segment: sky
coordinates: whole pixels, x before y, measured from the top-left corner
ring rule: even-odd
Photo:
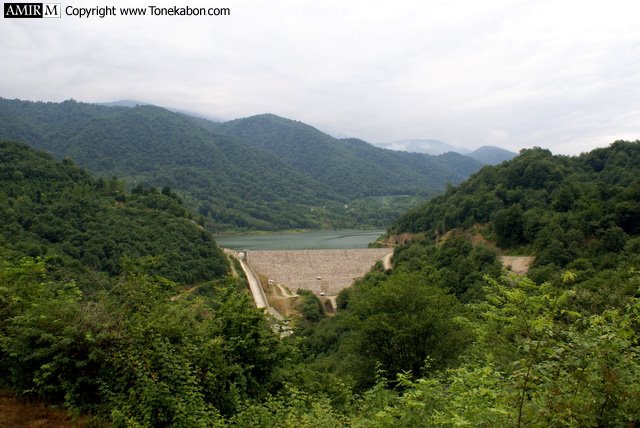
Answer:
[[[79,0],[61,3],[61,19],[0,19],[0,97],[30,100],[101,102],[130,99],[194,112],[226,120],[269,112],[307,123],[333,135],[356,137],[377,145],[405,139],[438,139],[455,146],[470,149],[493,144],[513,151],[534,146],[549,148],[556,154],[576,154],[607,145],[617,139],[640,140],[640,5],[639,1],[507,0],[394,0],[144,0]],[[65,15],[66,8],[116,7],[205,7],[230,8],[230,16],[121,16],[79,18]]]

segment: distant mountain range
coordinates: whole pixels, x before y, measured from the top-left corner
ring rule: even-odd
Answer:
[[[515,157],[518,154],[495,146],[482,146],[472,151],[462,147],[452,145],[436,139],[411,139],[409,140],[403,140],[387,143],[377,144],[376,146],[391,150],[404,152],[421,153],[437,156],[447,153],[453,152],[467,156],[477,160],[484,164],[495,165]],[[96,104],[111,107],[127,107],[131,108],[140,106],[153,105],[152,104],[140,101],[132,100],[120,100],[116,101]],[[167,107],[162,107],[170,111],[187,115],[197,118],[215,122],[223,122],[222,120],[206,115],[189,111]],[[260,115],[245,119],[238,119],[241,121],[246,121],[250,119],[257,120],[262,116],[269,116],[276,117],[273,115]],[[329,136],[334,139],[343,140],[356,140],[356,139],[340,136]],[[221,129],[227,129],[235,125],[229,125],[239,121],[231,121],[224,125]],[[323,138],[329,135],[323,133]]]
[[[340,227],[369,224],[376,215],[371,207],[352,208],[355,201],[364,198],[416,195],[427,197],[441,192],[448,183],[459,183],[483,165],[476,160],[454,153],[435,156],[386,150],[356,139],[336,139],[306,124],[268,114],[219,123],[147,105],[133,107],[115,106],[111,107],[76,102],[50,103],[0,99],[0,139],[21,141],[50,153],[57,158],[70,157],[97,174],[124,178],[131,185],[169,186],[183,195],[186,203],[220,228],[273,229]],[[133,100],[119,103],[138,103]]]
[[[273,155],[298,172],[312,177],[342,195],[349,197],[374,196],[423,193],[432,194],[439,192],[447,182],[459,182],[480,168],[480,164],[475,160],[453,153],[437,156],[400,152],[382,149],[357,139],[336,139],[306,124],[283,118],[270,114],[264,114],[243,119],[239,119],[213,126],[213,130],[224,135],[235,137],[258,149]]]
[[[438,155],[450,152],[456,152],[462,154],[466,154],[470,151],[460,147],[454,146],[439,140],[433,139],[412,139],[408,140],[403,140],[380,144],[378,145],[387,149],[410,152],[423,153],[434,155]]]
[[[467,154],[467,156],[471,157],[485,164],[492,165],[496,165],[501,163],[512,159],[517,156],[517,153],[512,152],[498,147],[492,146],[483,146]]]
[[[483,146],[473,151],[460,147],[451,145],[442,141],[433,139],[414,139],[412,140],[402,140],[390,143],[378,144],[382,147],[393,150],[439,155],[450,152],[456,152],[475,159],[485,164],[494,165],[513,158],[518,154],[495,146]]]
[[[95,103],[93,104],[98,105],[110,107],[127,107],[131,108],[139,106],[152,105],[152,104],[140,101],[132,100],[118,100],[116,101],[100,103]]]
[[[411,139],[409,140],[402,140],[389,143],[376,144],[376,146],[391,150],[398,151],[416,153],[422,153],[436,156],[451,152],[459,153],[477,160],[484,164],[495,165],[515,157],[518,154],[495,146],[482,146],[472,151],[462,147],[452,145],[436,139]],[[131,108],[139,106],[152,105],[152,104],[140,101],[132,100],[119,100],[117,101],[95,104],[112,107],[129,107]],[[184,110],[167,107],[163,107],[170,111],[185,114],[190,116],[215,122],[224,122],[211,116]],[[343,136],[333,135],[332,138],[342,140],[354,139]],[[253,118],[258,118],[262,115],[258,115]],[[234,123],[234,120],[227,123]],[[225,129],[229,126],[225,124]]]

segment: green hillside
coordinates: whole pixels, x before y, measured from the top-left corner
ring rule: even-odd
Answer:
[[[447,183],[457,183],[481,166],[478,162],[453,153],[437,157],[389,151],[372,146],[360,140],[337,140],[304,124],[268,115],[220,124],[151,106],[109,107],[75,102],[49,103],[0,99],[0,138],[24,142],[35,148],[46,150],[58,159],[69,157],[99,175],[120,177],[131,188],[141,183],[158,187],[169,186],[183,196],[187,206],[204,217],[208,227],[218,230],[235,229],[251,229],[266,230],[303,228],[386,227],[419,198],[441,193]],[[391,205],[381,197],[398,197]]]
[[[486,167],[464,183],[407,215],[393,230],[412,233],[413,241],[395,248],[392,269],[385,271],[380,265],[337,297],[338,312],[325,317],[319,299],[311,293],[301,293],[302,320],[293,320],[294,335],[278,339],[263,315],[251,305],[241,278],[221,277],[227,270],[208,234],[188,219],[177,195],[168,187],[159,192],[141,185],[126,193],[120,180],[95,179],[68,160],[58,162],[19,143],[0,144],[2,180],[0,207],[4,219],[0,244],[0,387],[22,397],[43,400],[86,415],[97,426],[295,427],[534,426],[637,426],[640,421],[640,248],[638,174],[640,143],[620,142],[571,159],[534,148],[497,167]],[[537,265],[527,276],[508,273],[497,258],[504,251],[536,255]],[[87,251],[86,241],[104,252]],[[192,276],[207,270],[210,276]]]
[[[36,148],[46,150],[57,158],[69,157],[98,175],[117,176],[133,186],[144,183],[159,187],[168,186],[184,194],[187,203],[217,224],[241,228],[269,229],[274,228],[299,228],[318,227],[322,218],[311,214],[311,208],[333,202],[337,207],[343,203],[342,199],[319,183],[291,169],[274,157],[250,147],[235,139],[213,134],[194,124],[190,117],[151,106],[141,106],[136,108],[99,106],[68,101],[59,104],[0,100],[0,138],[22,141]]]
[[[47,258],[64,270],[70,270],[77,274],[99,272],[109,275],[117,275],[122,272],[127,259],[138,259],[146,256],[155,257],[149,271],[179,282],[191,283],[217,278],[227,273],[227,262],[210,235],[194,222],[190,213],[170,188],[161,190],[137,187],[133,193],[126,193],[122,181],[96,179],[67,159],[61,162],[53,160],[49,155],[35,151],[23,144],[2,142],[0,148],[0,210],[3,220],[0,230],[0,245],[19,254]]]
[[[441,236],[456,228],[468,229],[477,224],[482,225],[484,235],[502,248],[515,250],[535,256],[535,268],[548,271],[558,268],[586,269],[593,264],[604,267],[618,263],[615,254],[627,246],[638,246],[637,237],[640,231],[640,143],[619,141],[604,149],[598,149],[576,157],[554,156],[547,150],[537,149],[525,150],[517,158],[496,167],[486,167],[459,186],[404,215],[393,229],[393,233],[425,233],[431,237]]]
[[[513,160],[496,167],[485,167],[466,181],[404,216],[390,232],[411,234],[411,241],[395,248],[392,271],[375,270],[338,296],[338,314],[305,327],[299,334],[304,360],[297,369],[306,374],[298,377],[310,396],[323,403],[322,411],[308,406],[305,415],[353,426],[382,427],[428,426],[522,427],[527,426],[637,426],[640,420],[640,262],[640,142],[622,142],[575,157],[555,156],[543,149],[526,150]],[[501,267],[497,257],[502,253],[534,255],[534,267],[525,275],[516,275]],[[345,384],[363,396],[354,400],[340,388],[328,386]],[[255,405],[245,413],[251,416],[262,414],[269,405]],[[283,410],[272,419],[301,420]]]
[[[433,195],[442,191],[447,183],[458,183],[480,168],[481,164],[475,160],[453,153],[437,156],[388,150],[376,147],[357,139],[336,139],[308,125],[269,114],[265,114],[218,124],[213,128],[219,132],[239,139],[251,146],[267,152],[277,157],[300,173],[306,174],[327,185],[342,195],[353,197],[416,194]]]
[[[0,147],[0,317],[0,388],[28,399],[38,399],[79,412],[90,413],[91,426],[167,426],[179,421],[182,426],[209,426],[223,414],[234,413],[242,401],[268,393],[273,369],[280,347],[262,313],[253,308],[241,280],[227,277],[228,263],[208,232],[196,225],[171,188],[155,189],[139,187],[127,194],[121,181],[96,179],[70,161],[59,162],[20,143],[1,142]]]

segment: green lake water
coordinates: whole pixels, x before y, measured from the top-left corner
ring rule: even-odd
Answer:
[[[280,233],[266,234],[217,236],[215,239],[220,246],[233,249],[268,250],[326,249],[348,249],[367,248],[368,244],[374,241],[387,231],[383,230],[322,230],[318,231],[291,233]]]

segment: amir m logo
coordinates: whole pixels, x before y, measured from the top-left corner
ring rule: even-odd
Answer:
[[[4,18],[61,18],[61,9],[60,4],[52,3],[4,3]]]

